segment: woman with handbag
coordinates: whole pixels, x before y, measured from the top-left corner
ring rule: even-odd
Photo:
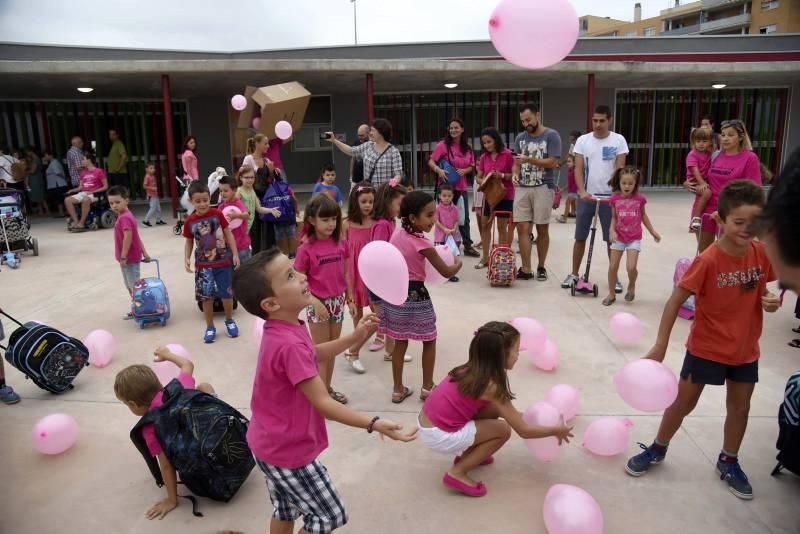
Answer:
[[[495,212],[507,212],[497,215],[499,236],[499,243],[511,243],[511,234],[509,230],[509,213],[513,213],[514,188],[512,180],[513,161],[513,153],[505,147],[499,132],[494,128],[485,128],[481,133],[481,143],[484,150],[479,160],[476,181],[479,185],[479,191],[483,193],[484,210],[480,228],[482,240],[482,253],[480,262],[474,267],[478,269],[487,268],[492,240],[492,225]]]
[[[429,161],[429,167],[438,175],[437,187],[443,183],[448,183],[454,188],[454,204],[463,203],[464,221],[458,228],[463,239],[464,255],[474,257],[480,257],[480,252],[474,249],[470,235],[468,182],[467,177],[475,170],[475,162],[474,153],[464,133],[465,129],[463,121],[458,118],[454,118],[449,122],[448,135],[436,145]]]

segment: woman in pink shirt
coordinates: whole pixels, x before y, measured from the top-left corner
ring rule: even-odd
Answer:
[[[460,177],[456,183],[452,184],[454,191],[454,202],[457,206],[460,200],[464,198],[464,224],[459,227],[460,233],[463,239],[465,255],[479,258],[480,253],[473,249],[470,231],[468,196],[467,191],[468,187],[467,176],[475,170],[475,162],[474,153],[466,137],[464,122],[458,118],[454,118],[449,122],[448,135],[437,144],[429,160],[429,166],[437,175],[437,187],[443,183],[448,183],[448,176],[446,170],[442,167],[444,159],[455,170]]]
[[[720,139],[721,151],[712,159],[711,166],[708,172],[708,184],[712,194],[706,205],[702,218],[702,233],[699,237],[699,252],[703,251],[715,241],[717,226],[710,214],[717,211],[719,194],[728,182],[741,179],[748,179],[760,185],[762,184],[761,166],[758,157],[752,150],[752,145],[743,121],[737,120],[722,121]],[[696,187],[688,181],[684,184],[689,191],[696,194]]]
[[[352,298],[352,287],[347,271],[348,249],[341,240],[342,215],[339,205],[327,195],[315,195],[306,207],[304,223],[306,227],[306,238],[297,251],[294,266],[295,271],[306,275],[309,289],[312,296],[312,304],[307,307],[307,316],[310,332],[315,345],[338,339],[341,334],[346,305],[350,308],[350,316],[354,315],[355,311]],[[331,385],[334,363],[331,359],[319,363],[320,373],[331,397],[343,405],[349,401],[345,395],[333,389]]]
[[[484,203],[483,216],[479,218],[479,225],[482,241],[482,253],[480,262],[474,266],[476,270],[486,268],[491,249],[493,212],[513,212],[514,190],[512,179],[513,161],[513,153],[505,147],[499,132],[494,128],[486,128],[481,133],[481,141],[484,151],[479,160],[476,180],[481,186],[489,179],[500,179],[506,190],[506,196],[495,206],[489,206],[484,196]],[[499,243],[511,243],[511,237],[508,232],[509,214],[505,213],[497,216],[498,220]]]
[[[422,386],[419,398],[424,401],[434,387],[433,378],[437,334],[435,313],[430,296],[425,286],[425,266],[427,260],[444,277],[449,278],[456,275],[461,267],[461,260],[457,257],[453,265],[448,266],[434,248],[433,243],[423,235],[434,227],[435,213],[434,198],[422,191],[412,191],[405,196],[401,204],[401,213],[402,228],[396,229],[389,242],[402,253],[408,267],[409,281],[407,300],[399,306],[385,301],[381,302],[379,333],[396,340],[391,356],[394,387],[391,401],[397,405],[413,394],[413,390],[403,385],[404,359],[409,339],[423,342],[422,365]]]
[[[182,149],[181,162],[184,174],[184,176],[190,176],[194,181],[199,180],[198,160],[196,154],[197,142],[195,137],[189,134],[184,141]]]

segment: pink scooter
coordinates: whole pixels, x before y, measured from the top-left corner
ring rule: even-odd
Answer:
[[[594,195],[591,200],[595,202],[595,212],[590,232],[590,241],[585,272],[582,277],[579,277],[577,281],[572,284],[570,288],[571,295],[574,296],[578,293],[583,294],[593,294],[594,297],[597,297],[599,292],[597,284],[594,284],[589,281],[589,277],[596,231],[596,226],[599,215],[599,209],[602,202],[608,202],[611,196]]]

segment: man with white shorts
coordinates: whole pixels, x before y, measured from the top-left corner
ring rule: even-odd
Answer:
[[[540,281],[547,281],[547,272],[544,266],[549,247],[549,226],[554,198],[554,169],[558,167],[562,148],[560,136],[557,131],[546,127],[542,124],[538,107],[533,104],[525,104],[521,109],[520,118],[525,131],[517,136],[512,147],[515,155],[512,179],[515,186],[513,210],[513,221],[517,225],[522,265],[515,276],[519,279],[529,280],[533,278],[531,259],[532,246],[531,237],[531,225],[536,224],[537,236],[536,242],[538,259],[536,278]]]
[[[629,152],[627,142],[623,136],[609,130],[612,120],[610,107],[600,104],[594,111],[592,119],[593,131],[579,137],[574,147],[575,179],[578,190],[578,197],[575,236],[573,251],[572,271],[561,284],[561,288],[570,288],[578,279],[578,275],[591,225],[596,209],[596,202],[592,198],[598,196],[608,196],[612,192],[609,182],[615,170],[625,166],[626,157]],[[599,214],[604,240],[609,246],[609,232],[612,215],[609,202],[600,202]],[[616,293],[622,293],[622,286],[618,280],[615,289]]]

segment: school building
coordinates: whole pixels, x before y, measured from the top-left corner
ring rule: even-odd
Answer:
[[[718,122],[736,117],[745,121],[761,161],[775,173],[791,150],[800,146],[800,105],[793,100],[800,91],[800,34],[772,33],[768,35],[705,35],[634,37],[581,38],[567,59],[546,70],[524,70],[503,61],[489,41],[382,45],[224,53],[85,48],[0,44],[0,145],[50,147],[63,158],[73,134],[95,142],[101,162],[109,150],[108,127],[119,130],[130,155],[129,167],[134,195],[140,196],[144,162],[154,160],[159,163],[160,188],[164,196],[174,195],[174,175],[182,139],[189,133],[197,137],[201,177],[207,175],[218,165],[233,171],[242,159],[242,139],[251,132],[238,130],[230,98],[248,86],[263,86],[292,81],[302,82],[313,95],[302,127],[281,151],[289,180],[299,191],[310,189],[324,163],[335,161],[341,187],[346,185],[350,160],[320,139],[320,132],[331,130],[353,143],[358,125],[378,116],[388,118],[394,126],[393,142],[403,153],[404,171],[420,186],[432,186],[433,177],[426,164],[435,143],[444,136],[451,116],[463,118],[472,147],[480,151],[479,132],[486,126],[496,126],[507,140],[519,133],[518,106],[527,101],[539,104],[544,124],[560,131],[566,152],[570,130],[588,131],[591,109],[599,103],[612,106],[615,130],[625,136],[630,146],[629,162],[642,168],[649,187],[676,187],[683,181],[690,129],[707,113]],[[530,53],[536,53],[536,40],[532,36]],[[92,88],[87,94],[77,88]]]

